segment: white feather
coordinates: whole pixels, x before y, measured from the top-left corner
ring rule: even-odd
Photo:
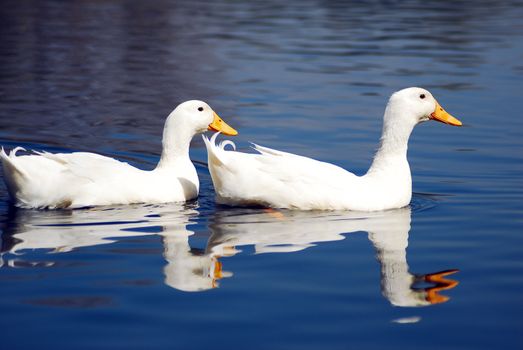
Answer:
[[[407,157],[407,142],[413,128],[420,121],[428,120],[428,116],[435,111],[436,102],[428,91],[418,88],[409,88],[396,93],[390,98],[384,117],[383,134],[380,147],[368,172],[363,176],[357,176],[335,165],[253,144],[253,148],[260,154],[255,154],[227,151],[223,147],[215,145],[217,134],[210,139],[204,138],[208,154],[209,168],[216,192],[216,198],[219,203],[230,205],[258,205],[279,208],[302,209],[375,211],[403,207],[409,204],[412,193],[411,175]],[[420,100],[421,94],[426,95]]]
[[[206,129],[213,120],[215,114],[209,106],[201,101],[188,101],[179,105],[167,118],[164,129],[162,157],[158,165],[153,171],[141,170],[121,161],[93,153],[81,152],[66,154],[55,154],[47,152],[35,152],[29,155],[16,156],[17,152],[24,149],[18,146],[7,155],[2,147],[0,154],[3,166],[4,178],[10,195],[17,206],[29,208],[75,208],[88,206],[137,203],[183,202],[198,196],[199,184],[197,173],[189,157],[189,144],[194,135]],[[203,107],[203,111],[198,110]]]

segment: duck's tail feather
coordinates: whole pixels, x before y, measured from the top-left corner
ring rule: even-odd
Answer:
[[[28,177],[24,170],[17,166],[16,161],[16,153],[19,151],[27,151],[22,147],[17,147],[10,151],[9,156],[5,151],[2,146],[0,152],[0,157],[2,160],[4,171],[4,176],[8,176],[11,174],[16,174],[24,178]]]
[[[21,150],[25,151],[25,149],[21,147],[17,147],[9,152],[9,156],[5,151],[2,146],[0,152],[0,156],[2,163],[4,180],[8,191],[12,199],[16,199],[16,195],[23,184],[28,181],[29,177],[27,173],[21,168],[16,164],[16,153]]]
[[[209,139],[203,134],[202,137],[206,146],[208,155],[208,160],[209,166],[213,165],[222,166],[225,164],[224,153],[226,146],[232,146],[233,150],[236,150],[236,147],[233,141],[225,140],[217,144],[216,141],[217,137],[221,133],[217,132]]]
[[[212,164],[219,164],[221,165],[222,163],[217,153],[220,152],[215,144],[215,141],[217,133],[211,137],[211,139],[207,138],[207,136],[203,135],[202,136],[203,139],[207,150],[208,160],[208,164],[209,168],[210,168]]]

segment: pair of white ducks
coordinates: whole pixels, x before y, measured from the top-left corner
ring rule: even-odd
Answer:
[[[357,176],[335,165],[255,145],[256,155],[223,149],[230,141],[215,145],[216,133],[210,140],[203,136],[207,148],[209,168],[216,193],[216,200],[220,204],[310,210],[344,210],[375,211],[404,207],[410,203],[412,192],[411,175],[407,155],[408,139],[415,125],[431,119],[461,127],[461,122],[447,113],[427,90],[415,87],[396,92],[390,98],[385,111],[381,143],[370,168],[364,176]],[[28,208],[78,208],[99,205],[181,202],[197,198],[199,191],[199,182],[196,170],[189,157],[189,147],[191,140],[196,134],[211,130],[234,136],[238,132],[228,125],[204,102],[192,100],[182,103],[167,117],[163,133],[163,150],[157,167],[151,171],[140,170],[126,163],[93,153],[79,152],[67,154],[54,154],[46,152],[17,156],[18,147],[6,154],[2,147],[0,154],[6,186],[16,206]]]

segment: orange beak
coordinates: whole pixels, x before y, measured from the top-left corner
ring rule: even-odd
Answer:
[[[443,123],[455,126],[462,126],[462,122],[457,119],[444,110],[436,100],[436,106],[435,111],[431,114],[429,118]]]
[[[211,124],[210,123],[207,130],[218,131],[226,135],[233,136],[237,135],[238,133],[236,130],[231,127],[226,123],[215,113],[214,114],[214,118]]]

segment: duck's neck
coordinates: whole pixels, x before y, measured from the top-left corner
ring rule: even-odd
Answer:
[[[195,133],[186,128],[180,127],[174,129],[174,123],[173,118],[168,118],[164,129],[162,143],[163,146],[160,160],[157,166],[157,169],[163,169],[175,167],[181,163],[186,162],[190,162],[189,151],[190,143]]]
[[[387,107],[384,118],[384,122],[380,145],[369,170],[369,173],[381,172],[389,170],[396,171],[400,167],[408,167],[407,156],[408,143],[410,135],[413,129],[414,125],[408,125],[401,123],[397,123],[402,120],[393,115],[396,111],[392,110],[392,108]]]

